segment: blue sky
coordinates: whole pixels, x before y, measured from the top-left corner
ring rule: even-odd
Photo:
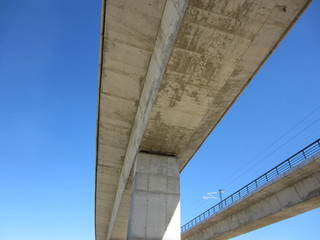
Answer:
[[[94,239],[94,186],[98,64],[101,0],[68,1],[56,0],[49,1],[31,0],[2,0],[0,4],[0,84],[1,131],[0,138],[0,240],[65,240]],[[182,222],[185,222],[217,202],[201,199],[204,194],[223,188],[228,195],[310,143],[320,137],[319,80],[320,58],[320,1],[314,1],[292,30],[267,62],[182,173],[181,180]],[[237,238],[258,240],[271,239],[318,239],[317,225],[320,221],[320,210],[310,212]]]

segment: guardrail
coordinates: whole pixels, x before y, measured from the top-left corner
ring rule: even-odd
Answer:
[[[215,205],[206,211],[196,217],[181,227],[181,233],[185,232],[196,225],[197,225],[210,217],[214,215],[226,207],[260,187],[266,183],[295,166],[313,155],[320,151],[320,138],[314,142],[292,156],[278,165],[259,177],[231,195],[226,198]]]

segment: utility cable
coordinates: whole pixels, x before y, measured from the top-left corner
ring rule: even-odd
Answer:
[[[249,161],[240,168],[235,171],[226,178],[219,183],[218,186],[219,186],[223,183],[221,182],[225,182],[229,179],[234,177],[234,173],[235,174],[243,169],[256,160],[258,156],[259,156],[268,150],[283,138],[287,135],[299,125],[312,115],[318,110],[320,109],[320,105],[317,107],[307,115],[301,120],[288,130],[277,139],[274,142],[264,149]]]
[[[310,124],[288,140],[273,151],[251,167],[244,173],[236,177],[237,178],[244,176],[247,172],[251,170],[256,166],[261,163],[266,159],[276,152],[281,148],[287,144],[302,133],[307,129],[313,125],[320,120],[320,118],[318,118]],[[235,181],[234,179],[233,181],[224,186],[224,188],[225,188]]]

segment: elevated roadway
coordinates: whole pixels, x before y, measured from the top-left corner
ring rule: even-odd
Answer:
[[[219,208],[211,209],[216,211],[209,217],[210,210],[201,215],[188,225],[184,226],[181,240],[216,240],[229,239],[271,224],[320,207],[320,142],[319,140],[314,143],[304,152],[300,152],[260,177],[223,201],[220,206],[224,208]],[[310,157],[303,161],[305,153],[318,152]],[[230,201],[234,199],[238,199],[235,201]]]
[[[158,156],[174,156],[178,162],[178,171],[182,170],[206,138],[219,122],[241,93],[309,4],[310,0],[242,0],[238,1],[178,0],[104,0],[102,10],[98,114],[97,127],[97,145],[95,207],[95,231],[97,240],[125,239],[127,234],[132,185],[134,174],[132,170],[138,153],[145,152]]]

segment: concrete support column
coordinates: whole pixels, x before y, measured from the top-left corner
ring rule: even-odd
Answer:
[[[128,232],[127,239],[132,240],[142,239],[155,240],[161,239],[166,240],[180,240],[180,188],[179,167],[177,159],[175,157],[171,157],[153,154],[139,153],[135,161],[130,211]]]

